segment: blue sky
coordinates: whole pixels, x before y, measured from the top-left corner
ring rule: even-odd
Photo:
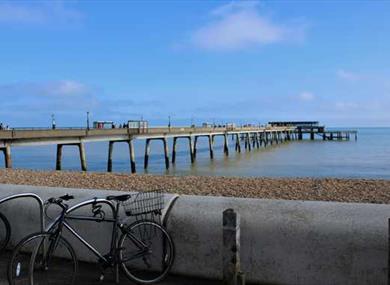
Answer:
[[[13,126],[45,126],[50,124],[51,114],[55,113],[58,126],[84,126],[86,111],[91,111],[92,120],[113,120],[119,122],[143,117],[155,124],[166,124],[168,116],[172,117],[173,124],[182,125],[191,121],[242,122],[262,123],[272,120],[318,120],[332,126],[389,126],[390,120],[390,1],[122,1],[0,1],[0,121]]]

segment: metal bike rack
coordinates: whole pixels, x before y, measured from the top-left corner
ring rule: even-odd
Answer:
[[[43,200],[36,194],[34,193],[20,193],[22,194],[17,194],[8,196],[0,199],[0,205],[6,202],[17,199],[24,198],[32,198],[37,201],[39,207],[40,213],[40,222],[41,232],[45,231],[45,226],[46,224],[44,212],[44,204]],[[166,204],[166,206],[163,211],[162,216],[162,223],[165,227],[166,226],[168,218],[173,206],[178,198],[179,198],[179,195],[175,195],[171,197],[171,198]]]
[[[176,201],[180,196],[176,194],[174,194],[166,204],[166,206],[163,210],[162,217],[162,224],[165,228],[166,227],[170,213]]]
[[[37,194],[33,193],[20,193],[22,194],[17,194],[8,196],[0,199],[0,205],[3,203],[13,200],[21,198],[32,198],[37,201],[40,211],[40,225],[42,233],[45,229],[45,225],[44,208],[44,203],[43,201]]]

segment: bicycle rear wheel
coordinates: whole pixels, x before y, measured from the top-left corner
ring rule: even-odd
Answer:
[[[1,213],[0,214],[0,253],[6,247],[9,241],[11,232],[11,228],[9,223],[6,217]]]
[[[119,244],[120,251],[119,256],[122,269],[129,279],[139,284],[150,284],[158,282],[164,279],[167,275],[173,264],[175,252],[173,241],[165,229],[160,225],[151,221],[139,221],[129,226],[121,237]]]
[[[47,285],[51,284],[66,285],[70,285],[74,284],[77,272],[77,259],[74,251],[70,244],[62,237],[55,239],[53,235],[48,233],[40,233],[30,235],[21,241],[16,247],[11,257],[8,267],[8,280],[10,285]]]

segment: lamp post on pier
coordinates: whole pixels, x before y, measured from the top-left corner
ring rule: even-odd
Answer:
[[[89,116],[90,112],[88,110],[87,113],[87,130],[91,129],[90,128]]]

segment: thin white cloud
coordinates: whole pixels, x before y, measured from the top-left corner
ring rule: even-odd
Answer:
[[[191,44],[198,48],[209,50],[235,50],[261,46],[289,41],[301,41],[305,36],[305,26],[300,23],[290,23],[289,25],[279,24],[260,14],[257,2],[233,2],[217,8],[211,12],[211,21],[193,32],[191,36]]]
[[[359,104],[355,102],[350,102],[340,101],[335,103],[335,107],[337,110],[344,111],[355,110],[359,108]]]
[[[45,18],[44,12],[39,9],[28,7],[26,7],[19,5],[7,3],[0,4],[0,22],[5,22],[9,23],[16,22],[21,23],[19,22],[28,23],[42,23]]]
[[[362,79],[362,76],[356,73],[350,71],[342,70],[344,69],[339,69],[336,74],[337,74],[338,78],[349,81],[357,81]]]
[[[102,88],[92,86],[76,80],[60,80],[56,81],[26,82],[19,82],[7,84],[0,84],[0,97],[2,100],[0,107],[1,120],[14,124],[27,124],[30,122],[39,122],[43,121],[51,114],[61,115],[65,122],[78,126],[80,117],[84,117],[86,111],[93,113],[94,118],[116,120],[119,122],[132,118],[137,118],[144,116],[148,118],[158,115],[165,106],[163,100],[151,98],[150,96],[132,95],[121,94],[121,96],[108,96]]]
[[[313,93],[306,91],[302,92],[298,95],[298,98],[302,101],[311,101],[315,99],[315,95]]]
[[[70,23],[79,21],[83,16],[81,12],[75,9],[69,7],[62,1],[36,2],[29,2],[2,1],[0,4],[0,23],[13,24],[41,24],[57,22],[58,23]]]
[[[61,80],[63,81],[58,81],[46,84],[44,87],[47,94],[61,95],[66,96],[71,96],[80,95],[88,93],[90,89],[85,85],[79,82],[70,80]]]
[[[11,106],[16,108],[23,109],[35,108],[42,109],[50,108],[57,109],[61,109],[69,107],[73,109],[82,109],[97,101],[98,99],[95,94],[96,90],[79,82],[71,80],[64,80],[60,81],[36,82],[23,82],[4,85],[0,85],[0,97],[4,100],[4,104],[1,104],[0,111],[6,109]]]

